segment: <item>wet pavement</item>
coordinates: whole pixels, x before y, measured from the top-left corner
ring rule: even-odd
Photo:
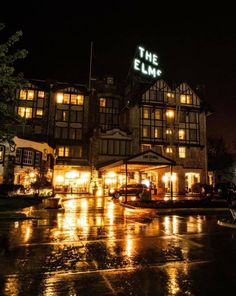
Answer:
[[[86,197],[78,198],[74,196],[62,202],[62,209],[54,210],[47,210],[41,205],[23,210],[27,214],[38,218],[33,220],[15,221],[0,221],[0,295],[121,295],[231,295],[235,288],[236,268],[236,229],[227,228],[217,225],[217,219],[225,217],[214,214],[208,215],[151,215],[146,211],[136,211],[124,208],[117,203],[101,197],[92,198]]]

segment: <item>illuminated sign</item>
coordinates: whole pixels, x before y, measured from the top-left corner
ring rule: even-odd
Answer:
[[[144,75],[156,78],[160,76],[162,72],[158,67],[158,56],[154,53],[150,52],[141,46],[138,46],[138,52],[137,57],[135,57],[133,66],[134,70],[140,72]]]

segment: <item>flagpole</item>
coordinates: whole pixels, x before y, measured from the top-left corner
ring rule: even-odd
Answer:
[[[89,92],[91,89],[91,79],[92,65],[92,59],[93,47],[93,43],[91,40],[90,51],[90,60],[89,75]]]

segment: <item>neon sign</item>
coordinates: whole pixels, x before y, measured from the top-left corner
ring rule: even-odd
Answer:
[[[138,46],[138,52],[137,57],[134,58],[133,69],[136,71],[140,72],[144,75],[156,78],[160,76],[162,72],[158,67],[158,56],[154,53],[150,52],[141,46]]]

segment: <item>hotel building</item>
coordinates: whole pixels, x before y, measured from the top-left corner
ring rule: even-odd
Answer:
[[[95,187],[107,193],[107,188],[118,186],[125,182],[131,183],[138,182],[152,182],[157,189],[157,193],[167,193],[171,190],[176,193],[183,194],[190,191],[193,184],[198,182],[207,183],[206,125],[206,112],[202,107],[202,100],[198,95],[197,91],[192,89],[187,83],[182,83],[176,87],[170,87],[162,78],[146,86],[143,90],[135,93],[131,91],[127,93],[125,86],[117,83],[113,77],[107,77],[102,80],[95,81],[92,90],[88,90],[84,85],[32,80],[26,89],[20,90],[17,95],[17,101],[16,112],[23,118],[22,122],[17,128],[18,137],[28,140],[47,143],[53,150],[54,165],[53,172],[53,184],[56,192],[63,192],[84,193],[91,192]],[[4,149],[3,144],[0,148],[0,162],[4,163]],[[14,161],[17,165],[17,156]]]

